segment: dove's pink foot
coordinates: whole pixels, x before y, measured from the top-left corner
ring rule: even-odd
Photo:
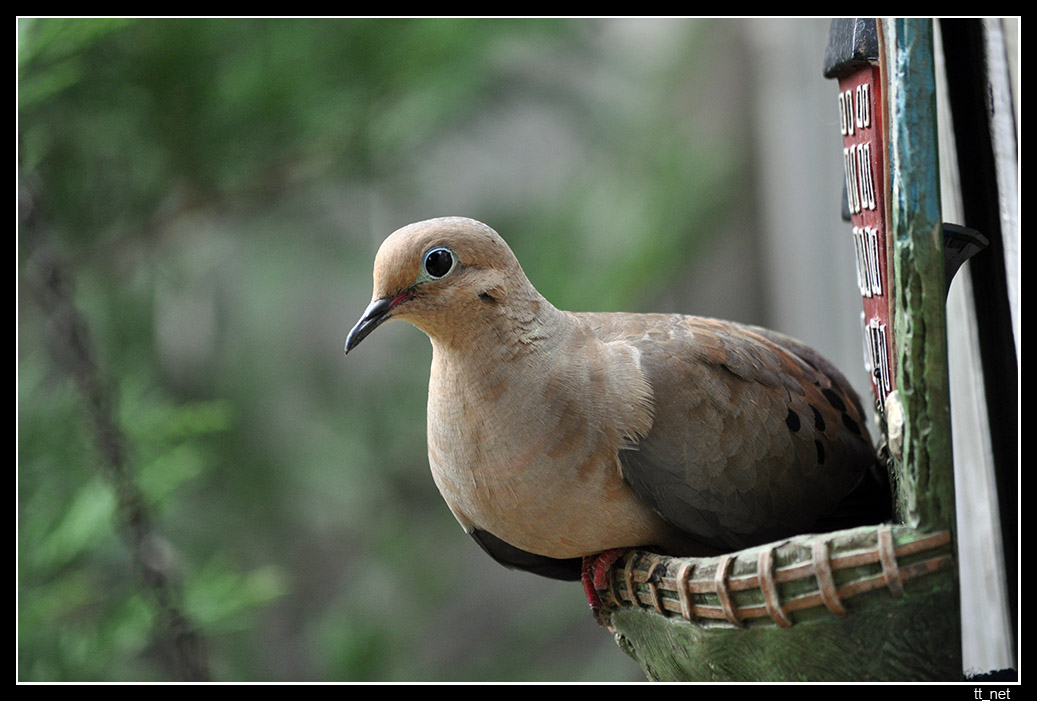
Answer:
[[[611,567],[629,548],[616,548],[583,558],[581,579],[589,605],[596,615],[602,605],[597,590],[605,590],[608,586],[607,573]]]

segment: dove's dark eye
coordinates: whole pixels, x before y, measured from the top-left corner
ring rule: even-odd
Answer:
[[[454,268],[456,261],[454,254],[448,249],[444,248],[434,248],[425,254],[423,266],[426,273],[433,279],[439,279],[447,275]]]

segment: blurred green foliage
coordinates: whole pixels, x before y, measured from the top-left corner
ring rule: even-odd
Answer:
[[[159,611],[133,567],[118,483],[93,430],[97,412],[74,381],[77,361],[59,319],[40,302],[42,258],[54,255],[72,283],[69,301],[83,317],[97,365],[89,372],[114,393],[113,418],[125,440],[129,483],[140,493],[174,578],[176,602],[201,636],[213,678],[224,680],[519,680],[638,679],[639,671],[589,618],[578,587],[500,570],[466,539],[434,491],[424,458],[424,401],[429,345],[414,329],[380,329],[379,350],[342,359],[342,340],[369,297],[371,259],[381,238],[409,221],[451,213],[481,218],[509,239],[536,285],[561,308],[637,308],[665,288],[729,205],[743,175],[740,123],[699,104],[714,85],[708,57],[725,48],[731,28],[686,22],[654,27],[667,41],[643,49],[650,59],[615,51],[616,22],[546,20],[22,19],[18,25],[19,114],[18,583],[19,679],[36,681],[160,680],[177,678],[156,632]]]

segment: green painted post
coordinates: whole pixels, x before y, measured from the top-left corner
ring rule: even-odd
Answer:
[[[892,431],[903,435],[894,451],[899,481],[898,504],[902,521],[919,529],[954,528],[955,514],[946,341],[945,292],[940,196],[932,22],[928,20],[884,20],[888,102],[889,215],[893,276],[893,324],[895,337],[897,390],[892,401],[900,403],[896,411],[886,411],[886,420],[903,422]]]

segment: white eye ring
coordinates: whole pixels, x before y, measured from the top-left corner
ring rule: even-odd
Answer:
[[[457,260],[455,255],[450,249],[443,247],[437,247],[430,250],[425,254],[422,265],[422,271],[429,279],[436,280],[441,279],[449,274],[457,266]]]

